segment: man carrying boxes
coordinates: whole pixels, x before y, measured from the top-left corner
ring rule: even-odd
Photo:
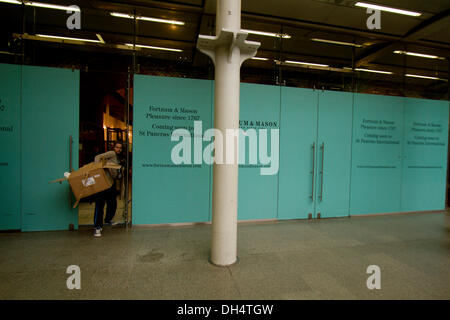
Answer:
[[[49,183],[68,181],[76,200],[73,208],[77,207],[81,199],[94,195],[96,200],[94,218],[95,232],[93,236],[100,237],[103,224],[103,209],[107,204],[106,212],[105,223],[112,224],[111,220],[114,216],[117,208],[117,203],[116,198],[117,194],[116,187],[116,181],[122,178],[120,161],[119,157],[122,151],[122,142],[116,142],[114,146],[114,151],[110,151],[96,156],[94,162],[87,164],[75,171],[64,173],[64,178],[51,181]]]
[[[120,169],[110,168],[106,169],[113,180],[112,186],[109,188],[96,194],[94,221],[95,230],[94,235],[96,237],[100,237],[103,225],[103,217],[105,204],[106,202],[106,209],[105,224],[110,225],[116,224],[112,222],[112,220],[116,212],[117,206],[117,193],[115,181],[121,179],[122,177]],[[116,142],[114,146],[114,151],[109,151],[105,153],[97,155],[94,160],[95,163],[105,162],[111,164],[120,166],[120,161],[119,156],[121,155],[123,146],[121,142]]]

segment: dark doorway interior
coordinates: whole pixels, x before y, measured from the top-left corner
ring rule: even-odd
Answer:
[[[129,168],[127,178],[123,180],[120,194],[117,201],[118,207],[114,221],[119,222],[131,221],[129,214],[130,210],[125,210],[125,199],[130,197],[126,193],[130,194],[131,179],[132,131],[132,88],[127,94],[128,82],[128,75],[124,73],[119,73],[88,71],[81,71],[80,78],[80,100],[79,167],[94,161],[95,155],[111,150],[114,146],[115,141],[121,141],[123,145],[122,164],[124,168]],[[94,203],[96,197],[89,197],[81,200],[79,210],[79,225],[91,225],[93,221]],[[129,99],[129,108],[127,104],[127,95]],[[128,143],[128,158],[126,152]],[[129,186],[125,191],[125,184]],[[127,132],[127,121],[129,125]]]

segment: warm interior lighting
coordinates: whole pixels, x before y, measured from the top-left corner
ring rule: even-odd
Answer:
[[[347,42],[344,42],[331,40],[316,38],[312,38],[311,40],[313,41],[327,43],[339,45],[352,46],[357,47],[359,48],[363,46],[363,45]]]
[[[309,66],[322,67],[329,67],[329,65],[320,64],[305,62],[294,61],[286,60],[285,63],[296,64]]]
[[[169,48],[153,46],[144,45],[140,45],[136,44],[135,47],[140,48],[152,49],[157,50],[171,51],[176,52],[181,52],[184,50],[179,49]],[[133,44],[126,43],[125,45],[133,47]]]
[[[0,2],[14,4],[22,5],[22,2],[24,5],[31,6],[45,8],[51,9],[62,10],[67,11],[80,12],[80,9],[76,8],[73,8],[69,6],[58,5],[52,4],[43,3],[39,2],[27,1],[21,2],[23,1],[9,0],[0,0]]]
[[[253,34],[265,36],[276,37],[280,37],[286,39],[292,38],[291,37],[291,36],[287,34],[274,33],[268,32],[251,30],[245,29],[241,29],[241,31],[251,34]]]
[[[164,23],[176,25],[185,25],[185,22],[181,21],[172,20],[157,18],[141,16],[136,16],[136,20],[141,20],[153,22]],[[134,16],[129,14],[117,13],[118,12],[113,12],[109,14],[111,15],[111,16],[123,18],[134,19]]]
[[[424,54],[412,52],[402,51],[401,51],[398,50],[393,52],[397,54],[402,54],[412,56],[420,57],[424,58],[437,59],[446,60],[444,59],[446,58],[433,55]]]
[[[88,42],[101,43],[105,43],[98,40],[87,39],[77,38],[68,37],[49,35],[38,34],[35,36],[46,38],[58,39],[75,41]]]
[[[411,16],[418,17],[422,15],[422,13],[405,10],[388,7],[379,5],[371,4],[363,2],[357,2],[354,6],[377,10],[389,12],[399,14]]]

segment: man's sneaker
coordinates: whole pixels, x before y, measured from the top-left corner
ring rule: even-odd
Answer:
[[[101,229],[96,229],[94,233],[94,237],[101,237]]]

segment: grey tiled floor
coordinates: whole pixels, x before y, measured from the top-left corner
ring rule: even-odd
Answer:
[[[0,299],[250,299],[450,299],[450,213],[422,213],[407,215],[304,221],[292,221],[240,224],[238,228],[238,263],[229,267],[217,267],[208,263],[211,231],[211,225],[125,229],[121,227],[105,228],[101,238],[93,238],[91,230],[27,233],[0,233]],[[366,286],[368,275],[365,271],[369,265],[378,265],[381,269],[381,290],[368,290]],[[81,269],[81,290],[68,290],[66,268],[70,265],[78,265]]]

